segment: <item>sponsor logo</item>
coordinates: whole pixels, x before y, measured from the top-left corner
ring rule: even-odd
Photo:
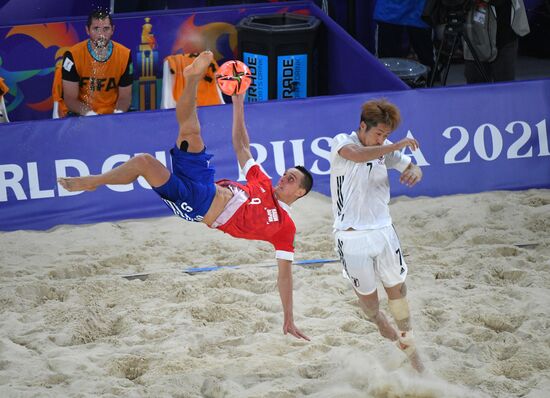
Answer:
[[[66,58],[63,64],[63,68],[69,72],[70,72],[74,64],[70,59]]]
[[[90,91],[109,91],[118,87],[116,81],[114,77],[106,78],[80,77],[79,85],[82,89],[82,87],[89,86]]]
[[[278,214],[277,209],[273,208],[274,209],[266,209],[267,214],[268,218],[268,223],[277,222],[279,221],[279,217]]]

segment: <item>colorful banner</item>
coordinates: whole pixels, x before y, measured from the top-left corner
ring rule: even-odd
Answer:
[[[109,10],[111,4],[111,0],[96,0],[92,1],[72,0],[0,0],[0,26],[17,25],[40,19],[51,18],[69,18],[75,16],[87,16],[92,10],[99,9],[104,9]]]
[[[114,2],[115,13],[134,12],[138,6],[144,7],[144,2],[123,0],[95,0],[91,2],[79,0],[0,0],[0,26],[11,26],[34,22],[39,19],[43,22],[44,18],[60,18],[71,19],[72,17],[88,15],[91,10],[99,8],[108,8]],[[364,0],[359,2],[339,1],[327,2],[330,16],[342,26],[346,26],[346,30],[367,48],[374,53],[375,24],[372,18],[372,11],[376,0]],[[164,2],[168,9],[195,8],[209,6],[214,2],[206,0],[168,0]],[[531,8],[529,3],[536,5],[540,4],[545,0],[524,0],[529,14]],[[247,0],[233,3],[248,3],[247,8],[252,3],[260,3],[265,2],[269,0]],[[314,0],[319,7],[323,4],[323,0]],[[149,1],[145,6],[150,9],[154,7]]]
[[[245,7],[237,6],[173,10],[115,15],[113,21],[115,28],[113,39],[131,49],[133,55],[134,77],[132,108],[136,110],[151,110],[159,108],[162,91],[162,74],[164,57],[177,53],[195,53],[207,49],[213,50],[218,64],[237,57],[237,32],[235,25],[248,15],[293,12],[315,16],[323,21],[325,41],[318,43],[319,56],[316,62],[319,85],[317,92],[321,95],[329,95],[386,90],[399,90],[408,88],[339,26],[310,1],[290,1],[286,3],[249,4]],[[54,69],[67,49],[86,38],[84,17],[66,22],[50,22],[38,24],[0,27],[0,75],[11,89],[5,100],[10,120],[21,121],[52,118],[53,103],[51,95]],[[342,61],[354,59],[349,63]],[[339,73],[344,68],[345,74]],[[368,78],[364,77],[368,70]]]
[[[548,125],[550,118],[550,80],[486,85],[402,91],[262,102],[246,104],[246,116],[253,154],[275,181],[291,166],[303,164],[315,175],[314,190],[329,195],[329,159],[331,138],[339,133],[347,133],[358,127],[361,104],[368,99],[383,96],[400,106],[403,123],[389,138],[395,141],[408,135],[419,139],[420,149],[413,152],[407,151],[424,170],[424,180],[412,189],[399,184],[397,172],[390,172],[393,195],[432,196],[506,189],[550,188],[550,155]],[[58,177],[101,173],[139,153],[150,153],[166,164],[178,130],[174,110],[165,110],[57,120],[11,123],[0,126],[0,230],[47,229],[59,224],[78,224],[134,218],[171,215],[170,211],[142,179],[124,186],[102,187],[93,192],[69,193],[55,183]],[[203,136],[209,151],[215,155],[211,163],[217,170],[217,178],[242,179],[230,142],[232,106],[228,104],[199,108]]]

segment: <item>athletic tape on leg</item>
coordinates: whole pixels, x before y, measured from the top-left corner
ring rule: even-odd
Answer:
[[[388,300],[389,309],[392,315],[398,324],[403,323],[402,321],[407,320],[410,316],[408,301],[405,296],[401,298],[394,300]],[[411,356],[416,350],[412,330],[405,331],[399,330],[399,339],[397,343],[398,347],[405,352],[407,356]],[[408,321],[404,323],[408,326]],[[401,325],[402,328],[405,325]]]
[[[392,315],[396,321],[400,321],[406,319],[410,317],[408,301],[407,301],[406,297],[402,297],[402,298],[394,300],[388,300],[388,306],[390,311]]]

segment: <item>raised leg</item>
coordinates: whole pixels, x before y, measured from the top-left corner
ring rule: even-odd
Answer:
[[[103,174],[77,177],[67,177],[59,178],[58,182],[62,187],[68,191],[93,191],[99,186],[108,184],[119,185],[128,184],[136,180],[139,176],[143,176],[152,187],[157,187],[162,185],[168,181],[170,173],[164,165],[150,154],[141,154],[134,157],[117,167]]]
[[[185,85],[182,94],[178,100],[176,107],[176,114],[179,125],[179,134],[176,143],[179,148],[182,148],[181,143],[186,142],[183,147],[187,152],[197,153],[203,150],[204,144],[201,135],[200,123],[198,119],[196,101],[198,84],[205,74],[209,66],[213,59],[213,54],[209,51],[204,51],[188,66],[184,69]]]

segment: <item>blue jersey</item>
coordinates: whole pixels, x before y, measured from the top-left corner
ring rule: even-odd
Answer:
[[[171,150],[172,168],[172,172],[168,181],[162,186],[153,188],[161,197],[169,208],[178,216],[188,221],[201,222],[211,205],[216,193],[216,187],[214,181],[215,170],[209,166],[209,162],[212,157],[211,154],[206,153],[204,148],[200,153],[194,153],[184,152],[175,146]]]

